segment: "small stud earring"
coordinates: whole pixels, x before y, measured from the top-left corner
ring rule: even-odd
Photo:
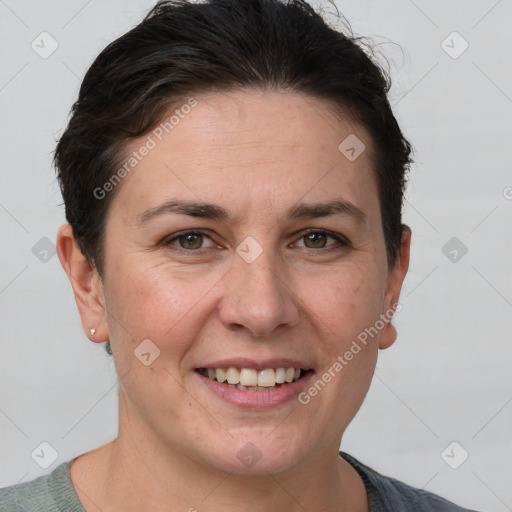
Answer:
[[[90,331],[91,335],[94,335],[96,333],[96,329],[95,328],[91,328]]]

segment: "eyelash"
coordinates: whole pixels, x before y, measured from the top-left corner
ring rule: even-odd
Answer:
[[[351,246],[349,241],[342,235],[333,233],[327,230],[310,228],[302,232],[298,240],[300,240],[313,233],[319,233],[324,235],[337,241],[340,245],[333,244],[334,248],[330,246],[318,248],[311,248],[305,247],[306,251],[317,252],[330,252],[334,250],[338,250]],[[185,230],[172,235],[172,238],[168,238],[162,243],[166,246],[171,246],[173,242],[178,240],[181,237],[189,234],[200,235],[204,236],[213,241],[209,235],[207,235],[205,231],[200,229],[196,230]],[[205,250],[210,248],[191,249],[187,249],[180,247],[175,247],[175,251],[186,253],[195,253],[200,254]]]

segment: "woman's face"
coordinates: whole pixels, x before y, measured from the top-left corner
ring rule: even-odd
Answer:
[[[361,405],[370,384],[379,346],[383,349],[395,340],[392,326],[382,327],[382,319],[396,302],[406,269],[403,264],[388,269],[376,181],[370,160],[371,140],[361,126],[334,117],[328,103],[294,93],[254,92],[198,94],[194,108],[182,108],[172,123],[131,143],[128,153],[138,161],[118,185],[105,224],[105,266],[101,294],[120,386],[120,432],[131,430],[152,447],[222,470],[241,473],[280,472],[338,448],[341,435]],[[301,368],[309,371],[295,383],[283,383],[272,390],[245,390],[212,381],[198,370],[226,368],[243,368],[243,382],[272,385],[272,377],[282,381],[282,368]],[[362,332],[376,325],[379,333],[362,344]],[[235,383],[237,372],[230,370],[228,376]],[[320,207],[337,201],[338,208]],[[210,205],[201,209],[191,203]]]

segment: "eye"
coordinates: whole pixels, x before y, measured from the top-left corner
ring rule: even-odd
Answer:
[[[326,245],[328,238],[332,239],[338,242],[339,246],[348,246],[349,244],[348,240],[343,236],[328,232],[324,230],[317,230],[311,229],[303,233],[299,240],[305,240],[305,247],[309,249],[324,249],[331,246],[335,244]]]
[[[178,249],[193,251],[205,248],[206,247],[201,247],[204,239],[209,239],[212,244],[208,247],[213,247],[213,242],[209,236],[204,233],[200,231],[185,231],[178,233],[171,238],[165,241],[165,245],[175,245],[175,242],[178,242]]]
[[[176,233],[162,243],[166,246],[174,245],[177,250],[192,252],[214,247],[215,245],[210,236],[200,230],[189,230]],[[318,229],[311,229],[302,233],[302,236],[298,239],[305,241],[304,248],[313,250],[317,249],[334,250],[350,246],[350,242],[346,238],[341,235]],[[328,239],[334,240],[339,243],[327,245]],[[202,246],[206,239],[210,242],[208,246]]]

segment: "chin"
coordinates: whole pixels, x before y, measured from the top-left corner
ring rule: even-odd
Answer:
[[[213,466],[222,471],[243,475],[261,475],[268,476],[268,473],[274,474],[284,472],[297,465],[304,454],[304,448],[293,444],[290,440],[298,437],[288,436],[281,436],[278,441],[265,431],[255,434],[252,429],[247,429],[244,436],[243,432],[230,438],[224,446],[217,444],[216,453],[211,453],[207,457],[203,451],[203,457],[209,465]]]

